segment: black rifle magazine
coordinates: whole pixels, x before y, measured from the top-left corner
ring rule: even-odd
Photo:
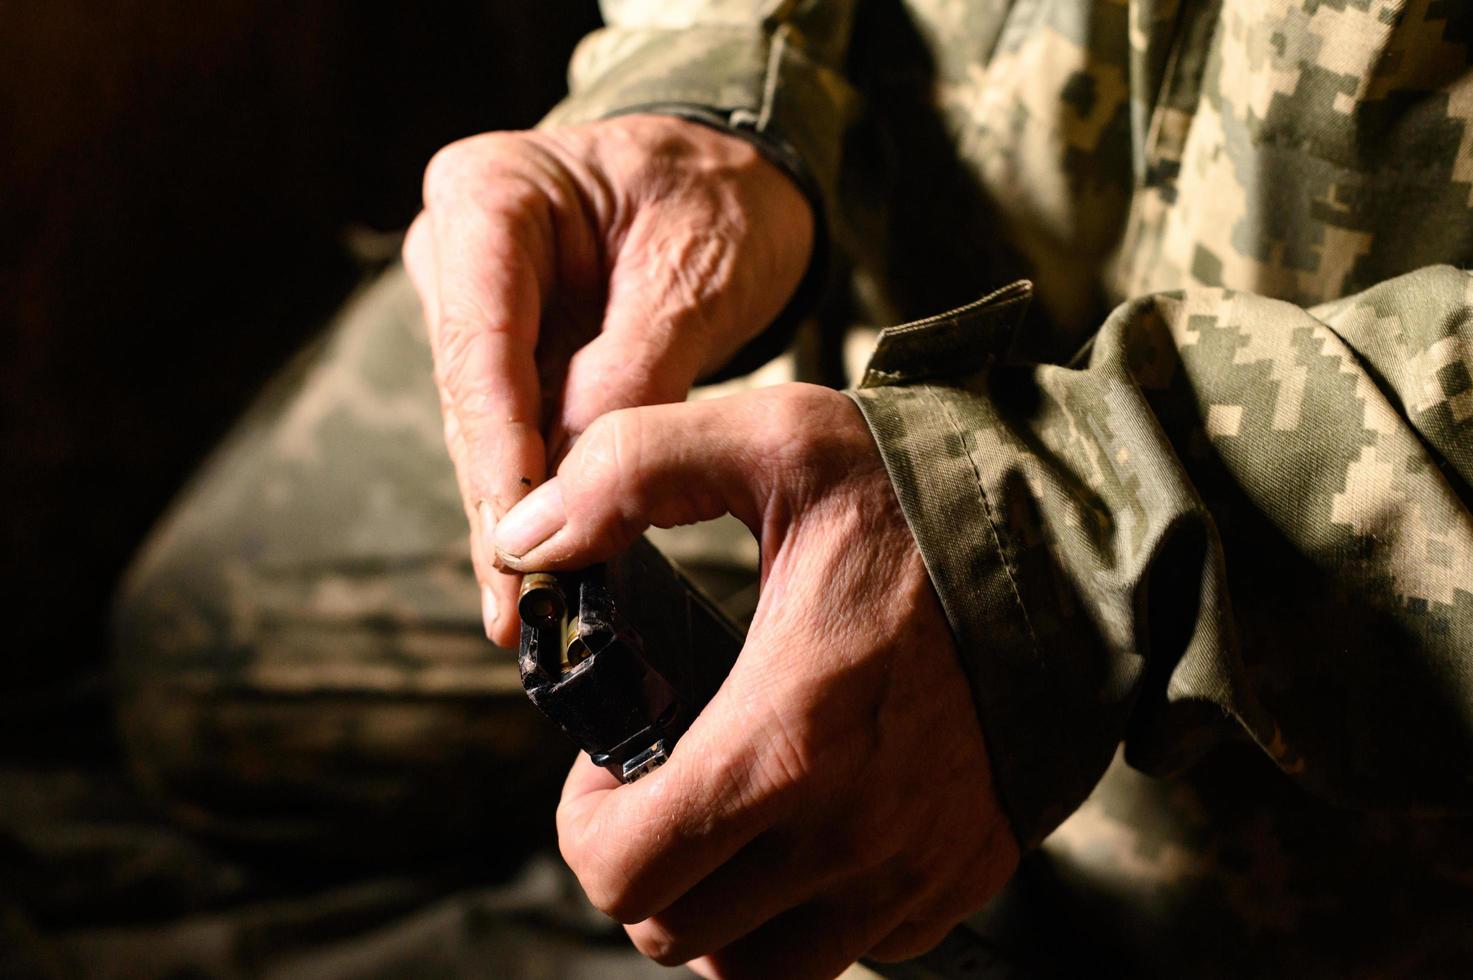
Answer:
[[[526,575],[519,604],[521,622],[519,665],[523,686],[533,703],[583,750],[623,782],[631,782],[659,767],[728,674],[744,642],[744,631],[644,537],[617,558],[579,572]]]

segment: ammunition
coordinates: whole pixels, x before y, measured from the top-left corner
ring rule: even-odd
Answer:
[[[535,627],[555,627],[561,625],[567,610],[566,600],[556,576],[549,573],[532,573],[524,576],[519,594],[518,611],[524,622]]]
[[[565,674],[589,656],[590,651],[582,635],[582,620],[580,616],[574,616],[569,619],[566,625],[561,663],[562,670]]]

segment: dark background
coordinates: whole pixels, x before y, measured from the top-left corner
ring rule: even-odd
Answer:
[[[440,145],[478,131],[531,125],[562,95],[567,56],[598,18],[593,1],[501,0],[420,5],[377,5],[330,0],[276,6],[233,0],[204,5],[167,0],[103,0],[7,3],[0,0],[0,323],[6,327],[0,369],[0,534],[4,589],[0,652],[0,760],[21,756],[66,765],[112,752],[106,693],[106,610],[111,591],[130,554],[180,484],[272,370],[315,331],[354,285],[397,249],[395,238],[417,211],[421,168]]]

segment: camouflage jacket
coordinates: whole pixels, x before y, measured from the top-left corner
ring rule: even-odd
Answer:
[[[1173,772],[1225,740],[1249,740],[1314,793],[1352,805],[1470,810],[1473,795],[1473,278],[1451,266],[1473,265],[1473,6],[1460,0],[816,0],[609,0],[606,27],[584,41],[571,67],[572,93],[552,123],[641,109],[681,113],[747,134],[810,183],[868,314],[894,322],[939,311],[1019,275],[1028,277],[966,308],[885,331],[855,396],[870,423],[960,645],[1007,808],[1022,841],[1037,842],[1084,798],[1122,740],[1130,761],[1150,772]]]

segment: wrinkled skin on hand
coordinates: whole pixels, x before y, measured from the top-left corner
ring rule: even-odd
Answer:
[[[622,922],[639,950],[665,965],[686,962],[707,977],[831,977],[863,954],[890,960],[924,952],[998,890],[1015,869],[1019,850],[997,802],[981,731],[945,618],[858,407],[840,393],[808,385],[788,385],[715,401],[622,410],[594,421],[550,480],[505,516],[496,530],[497,561],[511,569],[578,567],[613,555],[649,525],[671,526],[733,513],[761,541],[763,590],[747,641],[730,676],[660,770],[626,786],[582,756],[568,778],[558,816],[561,848],[594,904]]]
[[[698,124],[664,116],[632,115],[576,127],[479,135],[450,145],[433,157],[424,176],[424,208],[405,239],[404,260],[426,311],[449,446],[472,531],[471,544],[489,637],[504,646],[516,646],[516,578],[494,569],[487,541],[497,519],[545,476],[546,465],[598,416],[612,409],[682,400],[697,377],[720,366],[775,318],[800,282],[812,249],[814,217],[792,180],[742,140]]]

